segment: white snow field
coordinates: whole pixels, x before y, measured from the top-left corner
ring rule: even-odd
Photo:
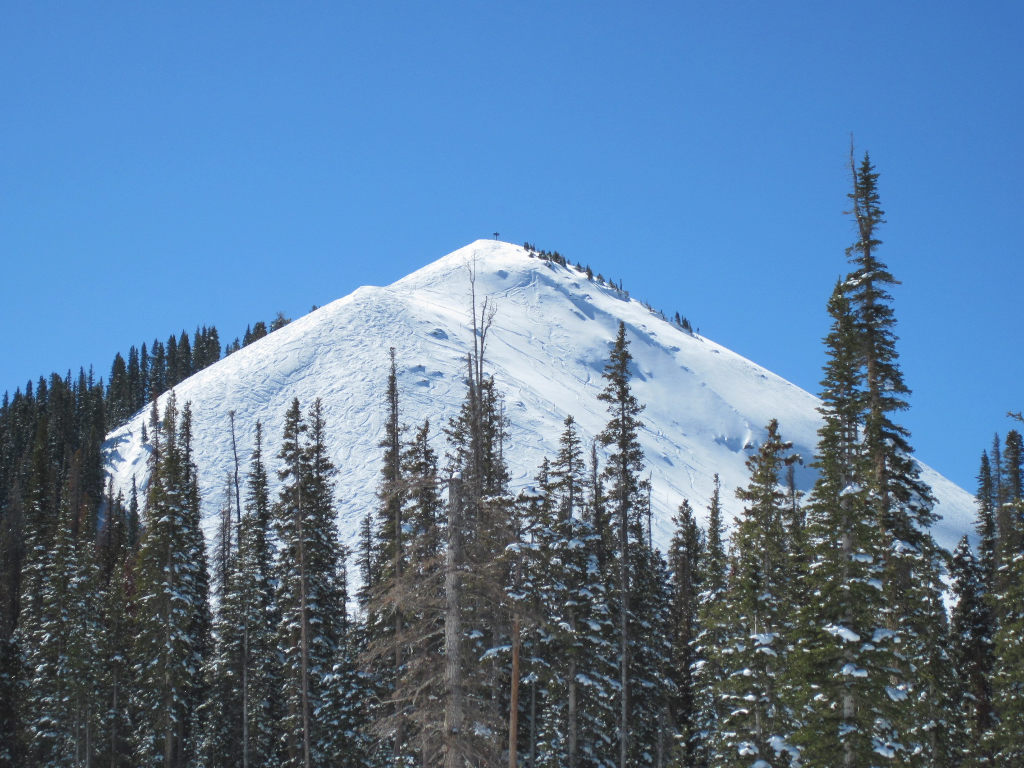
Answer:
[[[642,443],[652,479],[653,539],[664,550],[671,536],[671,518],[685,497],[703,520],[716,471],[721,476],[723,505],[730,518],[742,511],[733,491],[747,482],[745,459],[758,444],[770,419],[778,418],[783,435],[808,462],[812,459],[819,421],[816,397],[708,339],[691,335],[617,291],[588,280],[583,272],[536,257],[522,247],[480,239],[386,287],[364,287],[284,327],[194,375],[176,387],[179,406],[190,400],[194,417],[194,455],[199,467],[204,519],[210,532],[233,464],[228,413],[234,411],[242,472],[246,471],[258,419],[264,424],[266,462],[274,484],[284,415],[293,398],[299,398],[304,411],[319,397],[327,419],[330,453],[337,468],[336,495],[342,536],[350,545],[356,541],[359,521],[375,501],[382,450],[378,447],[385,418],[384,397],[390,346],[397,351],[402,421],[413,428],[429,417],[435,447],[443,458],[443,426],[463,400],[465,360],[470,344],[470,270],[475,264],[477,303],[485,298],[497,311],[487,340],[486,367],[503,393],[511,430],[506,450],[514,490],[531,484],[543,456],[554,456],[566,414],[573,414],[586,445],[604,426],[608,414],[597,396],[603,387],[602,373],[620,321],[625,323],[634,363],[632,385],[635,396],[644,404]],[[148,410],[110,434],[105,447],[106,466],[116,488],[128,493],[133,476],[144,489],[147,450],[140,438]],[[969,530],[974,512],[972,496],[930,469],[921,467],[938,500],[935,538],[948,549]],[[806,466],[796,473],[800,489],[809,490],[815,475]],[[808,343],[822,333],[811,330]]]

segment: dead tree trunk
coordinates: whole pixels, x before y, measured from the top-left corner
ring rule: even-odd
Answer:
[[[462,514],[461,479],[453,477],[449,486],[448,523],[448,542],[444,582],[446,604],[444,634],[446,664],[445,671],[446,704],[444,726],[444,768],[465,768],[465,759],[463,744],[463,724],[465,719],[461,662],[462,650],[461,606],[462,601],[460,569],[462,565],[461,540]]]

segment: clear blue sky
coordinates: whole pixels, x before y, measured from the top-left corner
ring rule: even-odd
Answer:
[[[385,284],[480,236],[531,242],[591,265],[668,314],[680,310],[705,334],[815,392],[827,323],[823,308],[854,232],[845,211],[850,133],[876,162],[887,219],[881,256],[904,285],[895,292],[903,366],[914,402],[905,419],[921,458],[972,491],[979,452],[1011,425],[1003,414],[1024,407],[1020,346],[1024,153],[1024,3],[949,3],[674,2],[5,3],[0,28],[0,392],[42,374],[92,364],[105,376],[115,352],[202,324],[215,324],[225,341],[279,310],[293,318],[365,284]]]

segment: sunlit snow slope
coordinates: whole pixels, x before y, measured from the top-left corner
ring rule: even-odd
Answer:
[[[378,483],[389,346],[398,351],[402,420],[413,427],[430,417],[437,451],[443,456],[442,427],[463,399],[465,359],[470,341],[470,271],[475,263],[477,303],[485,297],[497,309],[486,352],[486,364],[504,395],[511,436],[506,450],[515,488],[529,485],[543,456],[554,456],[565,415],[573,414],[587,443],[608,420],[604,404],[598,401],[603,369],[620,320],[625,322],[634,362],[633,392],[645,406],[642,441],[653,482],[654,541],[665,548],[671,534],[671,517],[684,497],[703,516],[716,471],[721,476],[724,506],[733,517],[742,510],[733,491],[746,482],[745,459],[761,439],[769,419],[778,418],[784,436],[808,462],[812,458],[818,422],[816,398],[759,366],[702,337],[692,336],[620,293],[587,280],[584,273],[532,256],[523,248],[496,241],[477,241],[386,287],[364,287],[292,323],[180,383],[176,389],[179,404],[193,403],[195,444],[205,519],[211,521],[224,497],[226,478],[233,465],[228,412],[235,411],[240,460],[246,469],[257,420],[262,420],[272,475],[287,407],[296,396],[305,408],[321,397],[328,422],[331,456],[338,469],[336,492],[343,537],[352,542]],[[141,441],[144,412],[108,436],[105,462],[117,488],[128,491],[133,475],[144,488],[146,448]],[[973,513],[971,496],[926,467],[923,473],[939,500],[936,538],[948,548],[968,530]],[[801,469],[796,479],[804,491],[814,482],[811,470]]]

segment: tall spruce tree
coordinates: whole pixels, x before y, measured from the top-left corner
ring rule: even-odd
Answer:
[[[824,419],[816,461],[820,474],[812,502],[809,538],[812,554],[804,593],[822,609],[806,611],[801,633],[806,667],[800,692],[807,712],[798,738],[807,757],[842,754],[842,765],[869,765],[880,757],[920,765],[943,764],[948,758],[949,659],[945,655],[946,616],[941,603],[943,556],[928,531],[934,519],[931,495],[912,456],[907,430],[894,421],[894,414],[906,408],[909,391],[904,382],[895,346],[895,317],[888,289],[897,282],[878,257],[878,226],[884,222],[877,187],[878,175],[866,154],[858,167],[851,152],[852,208],[858,238],[846,252],[853,270],[834,292],[828,308],[834,322],[825,343],[829,354],[822,398]]]
[[[436,455],[430,444],[429,422],[425,422],[402,448],[401,461],[406,491],[404,517],[406,524],[405,538],[409,566],[400,582],[392,581],[391,588],[380,597],[384,603],[394,605],[403,617],[402,646],[403,659],[390,694],[393,706],[384,710],[370,728],[374,733],[386,736],[397,731],[395,719],[402,718],[405,730],[402,759],[422,765],[437,765],[441,761],[443,744],[443,713],[438,706],[445,698],[443,645],[444,615],[443,573],[444,540],[443,507]],[[376,649],[379,657],[393,658],[393,636],[389,642],[380,644]],[[374,640],[370,637],[369,648],[374,649]]]
[[[456,587],[458,607],[453,602],[445,609],[450,617],[457,610],[460,637],[456,647],[451,644],[456,638],[446,632],[449,646],[445,653],[459,659],[461,698],[449,694],[448,701],[455,709],[462,709],[462,722],[466,723],[457,738],[451,738],[446,750],[458,767],[471,760],[495,761],[505,739],[506,723],[502,713],[502,668],[498,656],[488,651],[508,645],[509,617],[504,598],[504,567],[496,557],[510,543],[508,474],[502,453],[505,429],[498,393],[491,378],[479,378],[479,368],[471,359],[467,395],[459,414],[451,421],[446,431],[449,438],[449,471],[460,479],[451,486],[458,499],[449,499],[449,513],[458,517],[447,522],[449,571],[456,578],[444,588],[450,600],[454,597],[451,586]],[[453,721],[458,719],[457,712],[452,712]]]
[[[209,615],[207,565],[203,538],[199,523],[199,499],[195,467],[191,455],[191,415],[187,403],[178,422],[177,402],[172,391],[161,420],[154,400],[150,424],[153,448],[143,530],[138,557],[135,611],[134,679],[132,708],[136,716],[135,747],[136,764],[175,768],[192,764],[199,750],[199,705],[204,695],[202,675],[209,646],[210,619]]]
[[[133,414],[143,407],[144,402],[141,397],[142,375],[140,364],[139,351],[133,344],[129,351],[129,356],[127,365],[128,385],[128,393],[127,400],[129,413]]]
[[[1004,449],[1002,455],[1004,466],[1002,475],[1003,489],[1003,497],[1005,502],[1013,502],[1019,500],[1024,494],[1024,439],[1016,428],[1007,432],[1004,443]]]
[[[396,353],[393,346],[390,350],[390,366],[385,393],[385,415],[384,434],[379,445],[383,452],[376,513],[368,530],[365,556],[366,631],[368,643],[362,658],[365,669],[377,689],[371,717],[379,724],[386,723],[389,731],[378,735],[390,744],[391,764],[399,766],[412,760],[405,705],[395,697],[395,688],[405,662],[404,628],[407,620],[396,598],[403,590],[409,555],[405,534],[406,485],[403,478],[402,455],[402,427],[400,420]]]
[[[59,650],[59,660],[54,678],[29,683],[37,691],[49,686],[55,695],[53,702],[64,715],[58,719],[64,744],[60,762],[69,765],[89,765],[98,758],[101,745],[102,723],[103,659],[97,653],[102,637],[99,566],[95,544],[96,519],[92,509],[80,506],[81,499],[75,488],[77,471],[72,471],[62,502],[62,513],[53,552],[52,580],[46,595],[58,620],[53,637]]]
[[[485,298],[477,314],[474,267],[470,270],[472,347],[467,357],[466,395],[458,413],[450,419],[445,431],[448,438],[448,472],[452,479],[449,491],[444,589],[445,601],[445,676],[443,706],[445,713],[443,759],[445,768],[497,763],[508,740],[508,682],[503,649],[511,647],[511,612],[505,589],[505,564],[499,556],[511,542],[512,530],[511,499],[508,493],[508,471],[503,452],[507,426],[500,394],[492,377],[485,374],[485,349],[495,312]]]
[[[100,662],[96,650],[100,635],[96,565],[91,538],[85,535],[79,540],[75,530],[88,524],[79,518],[86,510],[76,508],[75,495],[69,486],[62,496],[59,516],[53,528],[52,543],[42,552],[34,545],[27,560],[31,578],[25,583],[37,586],[39,595],[23,600],[27,609],[22,612],[19,634],[24,678],[21,701],[21,714],[25,735],[24,757],[31,762],[56,766],[85,764],[94,760],[98,752]]]
[[[998,435],[996,436],[993,451],[993,480],[995,487],[996,539],[996,558],[1000,570],[997,574],[995,588],[1001,591],[1009,586],[1005,579],[1010,573],[1006,566],[1024,546],[1024,534],[1019,523],[1019,506],[1014,503],[1021,498],[1021,479],[1022,475],[1020,464],[1022,459],[1021,436],[1016,430],[1009,430],[1005,436],[1002,450],[1000,452]]]
[[[552,768],[616,764],[608,729],[617,717],[612,708],[618,675],[614,618],[607,601],[606,585],[597,558],[602,544],[585,509],[583,452],[572,416],[566,417],[557,455],[541,476],[542,503],[533,505],[536,512],[543,512],[531,523],[530,555],[524,587],[532,592],[537,634],[532,650],[531,699],[541,698],[541,714],[530,711],[531,724],[536,720],[536,739],[529,743],[537,751],[539,765]]]
[[[987,605],[983,570],[973,554],[965,535],[955,550],[950,568],[956,602],[952,610],[950,635],[952,659],[956,676],[955,685],[953,754],[959,765],[976,766],[990,764],[991,756],[982,741],[992,727],[991,706],[992,629],[990,612]]]
[[[806,599],[801,611],[801,662],[794,673],[804,681],[802,697],[804,723],[796,738],[807,760],[826,760],[840,755],[843,766],[869,766],[877,754],[892,750],[893,699],[886,692],[892,653],[893,632],[883,623],[888,608],[881,589],[886,543],[879,534],[885,532],[868,510],[860,442],[863,397],[855,322],[841,283],[834,290],[827,307],[833,323],[825,340],[827,356],[819,411],[823,416],[815,465],[819,471],[809,515],[808,534],[811,564],[804,592]]]
[[[227,576],[215,627],[216,650],[212,665],[212,687],[207,703],[211,710],[207,723],[208,733],[206,755],[210,765],[273,766],[279,763],[281,735],[278,722],[282,712],[279,696],[281,677],[276,641],[279,613],[273,586],[273,548],[271,537],[267,471],[263,459],[262,425],[257,421],[255,444],[251,458],[245,507],[237,533],[237,548],[228,560]]]
[[[96,653],[101,662],[102,695],[98,697],[100,728],[97,764],[117,768],[128,768],[133,765],[131,710],[129,706],[133,675],[133,624],[129,609],[137,601],[134,591],[139,527],[137,494],[134,482],[127,510],[120,497],[107,499],[107,510],[101,535],[103,543],[102,574],[98,598],[101,604],[102,625]]]
[[[990,593],[995,585],[995,574],[998,543],[998,535],[996,509],[996,493],[988,453],[983,451],[981,457],[977,478],[978,484],[975,498],[978,511],[975,531],[979,541],[979,552],[978,559],[982,574],[982,581],[986,593]]]
[[[631,573],[630,545],[643,540],[639,511],[644,491],[642,486],[643,456],[638,440],[642,407],[633,395],[629,385],[631,357],[629,353],[624,324],[620,323],[617,336],[604,375],[607,384],[598,397],[607,404],[612,419],[597,439],[601,444],[613,448],[603,476],[610,482],[609,496],[614,509],[618,533],[617,538],[618,580],[616,593],[619,637],[619,718],[618,722],[619,768],[625,768],[630,756],[629,737],[633,723],[630,708],[630,646],[633,641],[630,629],[630,599],[634,579]]]
[[[1012,429],[1006,436],[1004,451],[1000,462],[998,436],[994,444],[992,465],[997,503],[997,539],[994,583],[989,599],[994,624],[992,673],[990,677],[994,720],[984,745],[993,753],[995,765],[1014,765],[1024,761],[1024,645],[1024,501],[1021,497],[1020,479],[1021,443],[1019,433]]]
[[[690,502],[683,500],[674,519],[675,527],[668,554],[672,593],[670,638],[672,645],[670,672],[672,683],[672,694],[669,699],[669,725],[675,740],[673,747],[673,765],[691,768],[699,763],[700,746],[697,683],[695,679],[699,597],[703,584],[702,572],[705,556],[704,535],[697,523]]]
[[[582,743],[587,758],[602,766],[617,766],[620,757],[617,730],[621,712],[617,694],[620,671],[619,655],[620,643],[615,585],[618,576],[615,566],[615,551],[616,533],[599,461],[596,439],[591,441],[587,471],[587,504],[583,511],[583,520],[590,530],[592,563],[597,569],[595,574],[603,600],[605,617],[594,629],[593,639],[605,652],[594,660],[599,664],[598,669],[606,670],[604,686],[612,694],[600,699],[601,707],[595,709],[592,716],[601,738]]]
[[[596,440],[608,449],[608,459],[602,474],[608,485],[608,501],[616,532],[615,544],[616,576],[613,593],[616,607],[619,648],[618,733],[618,766],[647,764],[655,760],[664,716],[663,685],[668,649],[658,627],[668,622],[668,597],[664,561],[651,547],[645,527],[648,498],[648,484],[644,477],[644,457],[639,442],[641,405],[633,394],[630,385],[630,356],[624,323],[620,323],[604,372],[605,386],[597,398],[608,405],[609,421]]]
[[[13,650],[16,655],[10,673],[15,694],[10,703],[17,702],[12,717],[24,729],[20,736],[22,748],[12,743],[5,750],[14,757],[23,757],[30,762],[44,762],[54,759],[59,747],[56,735],[46,729],[37,730],[36,724],[44,724],[48,719],[43,702],[37,701],[28,685],[35,668],[50,669],[53,664],[45,641],[51,618],[44,597],[46,585],[51,581],[52,559],[50,554],[53,536],[54,502],[50,479],[51,470],[46,456],[47,426],[45,420],[39,420],[31,450],[30,466],[21,514],[23,519],[21,535],[22,544],[17,571],[19,592],[14,613],[17,623],[16,631],[12,639]],[[33,659],[35,654],[47,654],[46,658]]]
[[[281,658],[282,728],[285,739],[284,765],[310,768],[315,765],[357,764],[356,728],[353,722],[354,673],[347,625],[343,551],[338,540],[333,493],[334,468],[327,455],[325,425],[320,401],[313,402],[307,422],[303,420],[298,400],[294,400],[286,415],[278,476],[282,485],[272,518],[279,548],[275,571],[280,618],[277,635],[277,648]]]
[[[113,362],[107,394],[106,410],[111,424],[116,425],[123,423],[132,412],[132,400],[131,383],[124,359],[119,352]]]
[[[717,737],[722,719],[722,711],[715,687],[724,674],[718,649],[722,647],[733,618],[726,614],[724,597],[728,578],[728,561],[725,549],[725,535],[722,517],[720,477],[716,472],[713,478],[713,488],[708,507],[705,555],[701,571],[702,587],[697,599],[697,632],[694,651],[694,683],[697,711],[693,737],[693,765],[701,767],[710,765],[710,745]]]
[[[1024,762],[1024,552],[1019,550],[1014,553],[1005,553],[999,565],[997,577],[1001,586],[996,591],[992,601],[996,608],[996,629],[993,641],[993,668],[991,680],[996,719],[988,743],[994,754],[994,765],[1017,765]],[[1015,523],[1020,527],[1024,506],[1020,502],[1013,502]]]
[[[875,228],[884,221],[877,188],[878,175],[866,154],[858,169],[851,160],[854,188],[850,196],[860,238],[847,251],[853,270],[845,281],[860,347],[865,402],[863,419],[862,456],[867,465],[865,485],[878,522],[892,537],[892,547],[888,554],[885,586],[888,593],[891,628],[903,639],[902,689],[907,693],[907,705],[900,708],[897,723],[902,747],[921,765],[943,764],[948,758],[944,734],[948,733],[949,660],[945,653],[946,615],[942,604],[944,556],[929,532],[935,520],[931,491],[922,480],[909,443],[909,431],[894,421],[894,414],[908,408],[909,391],[904,382],[895,346],[895,317],[887,287],[898,284],[875,254],[880,243]]]
[[[591,463],[588,482],[582,447],[572,415],[566,418],[558,452],[550,465],[546,459],[538,479],[543,501],[533,507],[542,513],[533,525],[530,543],[532,561],[528,587],[533,590],[537,637],[532,652],[530,718],[532,738],[536,725],[537,738],[530,741],[530,764],[536,751],[542,766],[617,765],[621,753],[615,735],[619,717],[620,637],[611,592],[614,580],[615,536],[605,503],[595,443],[591,446]],[[664,664],[668,646],[655,642],[639,648],[633,666],[650,673],[650,678],[636,681],[646,690],[643,699],[652,712],[663,703]],[[649,641],[668,629],[668,592],[663,588],[664,564],[657,556],[647,564],[657,569],[653,579],[637,583],[638,603],[656,605],[645,641]],[[661,723],[652,721],[652,733],[659,737]],[[654,691],[654,704],[647,700]]]
[[[726,612],[733,620],[716,655],[722,676],[713,687],[723,716],[711,743],[712,766],[748,766],[753,762],[765,766],[788,766],[792,752],[791,735],[795,725],[785,673],[790,662],[790,648],[794,632],[793,622],[791,541],[786,526],[786,498],[781,478],[785,465],[793,460],[791,444],[782,440],[775,419],[767,427],[767,436],[756,453],[747,459],[751,482],[736,493],[745,506],[732,537],[734,564],[723,597]]]

